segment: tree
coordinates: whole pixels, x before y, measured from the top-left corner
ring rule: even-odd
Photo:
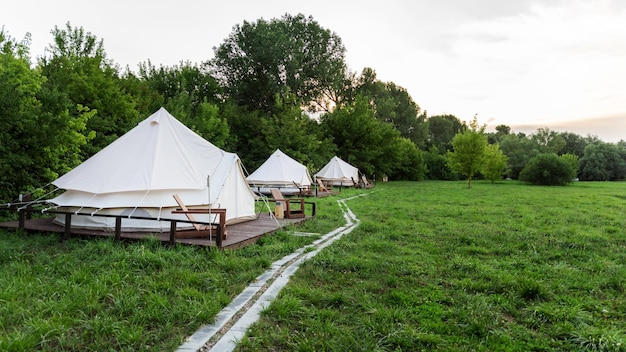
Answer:
[[[581,180],[592,181],[608,181],[621,180],[626,177],[626,148],[619,145],[602,142],[598,142],[590,144],[585,147],[584,155],[580,160],[580,176]]]
[[[434,145],[440,152],[445,153],[451,149],[451,142],[455,135],[463,131],[464,127],[461,121],[453,115],[436,115],[428,118],[427,123],[428,121],[429,139],[430,145]]]
[[[471,181],[475,174],[479,172],[483,166],[485,154],[485,149],[487,145],[487,138],[484,132],[486,127],[478,125],[477,117],[475,115],[473,119],[470,123],[469,129],[455,135],[452,141],[453,151],[448,151],[448,163],[452,171],[467,176],[467,186],[471,189]]]
[[[531,140],[537,144],[538,148],[541,153],[554,153],[558,154],[565,146],[566,142],[562,136],[558,133],[547,128],[539,128],[535,133],[531,135]]]
[[[345,49],[339,36],[328,30],[323,28],[312,18],[300,14],[293,16],[286,14],[281,18],[268,21],[261,19],[256,22],[245,22],[241,25],[236,25],[227,39],[219,47],[214,48],[215,56],[208,64],[214,75],[224,87],[228,96],[241,106],[247,106],[250,110],[257,109],[268,111],[274,107],[275,97],[292,94],[296,97],[298,106],[307,106],[312,102],[321,100],[328,88],[344,85],[346,76]]]
[[[484,177],[489,180],[493,183],[502,179],[502,175],[506,170],[508,158],[504,155],[502,151],[497,144],[488,144],[485,149],[484,159],[484,163],[481,172]]]
[[[507,157],[508,161],[507,167],[509,171],[509,176],[513,179],[518,179],[521,171],[526,165],[528,161],[539,153],[537,145],[534,143],[524,135],[520,134],[510,134],[505,136],[504,136],[500,144],[500,148]]]
[[[520,180],[533,184],[540,185],[565,185],[572,182],[572,171],[571,166],[567,161],[553,153],[544,153],[536,156],[531,159],[520,173]]]
[[[357,167],[362,172],[370,177],[376,175],[390,174],[396,165],[397,150],[393,148],[395,138],[399,138],[399,132],[391,125],[377,120],[373,110],[366,98],[359,96],[353,105],[340,107],[331,113],[327,113],[321,117],[322,127],[325,135],[330,136],[343,160]]]
[[[87,130],[93,138],[83,146],[82,157],[87,158],[106,146],[136,125],[138,117],[134,99],[122,89],[122,83],[116,66],[106,58],[102,40],[98,40],[95,36],[81,28],[74,28],[67,22],[65,29],[60,29],[56,26],[52,32],[55,41],[46,49],[47,55],[40,59],[38,64],[42,73],[47,79],[43,88],[64,99],[69,114],[76,119],[86,108],[93,112],[94,116],[87,121]]]
[[[454,174],[450,169],[448,165],[447,158],[447,154],[441,154],[436,146],[431,146],[428,150],[423,153],[426,171],[426,178],[432,180],[458,180],[458,175]]]
[[[9,201],[21,193],[29,192],[48,183],[80,162],[79,153],[80,147],[86,143],[86,137],[82,134],[86,122],[93,114],[85,109],[76,112],[76,118],[70,118],[68,111],[57,93],[43,88],[46,80],[39,71],[30,67],[28,36],[22,43],[17,43],[1,30],[0,35],[0,156],[0,171],[0,199]]]
[[[402,180],[419,181],[423,180],[427,171],[422,152],[410,139],[402,137],[394,138],[394,150],[397,151],[397,164],[389,175],[390,179],[395,180]]]
[[[399,131],[401,136],[409,139],[414,142],[417,146],[426,147],[428,135],[428,128],[425,119],[425,115],[420,113],[420,108],[412,99],[408,93],[404,88],[398,86],[392,82],[382,82],[377,79],[375,71],[370,68],[365,68],[356,83],[355,93],[360,94],[368,98],[375,111],[376,118],[381,121],[390,123]]]
[[[571,154],[567,153],[559,156],[570,166],[571,171],[571,175],[569,176],[573,179],[577,178],[579,166],[578,158],[575,154]]]

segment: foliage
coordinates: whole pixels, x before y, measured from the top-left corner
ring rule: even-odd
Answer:
[[[280,149],[288,155],[311,169],[322,166],[328,162],[334,155],[334,149],[330,140],[324,137],[320,140],[315,132],[318,127],[316,121],[314,121],[295,104],[295,97],[292,95],[287,95],[284,100],[277,96],[277,108],[273,109],[275,112],[270,116],[262,119],[262,128],[259,132],[265,144],[265,148],[269,149],[265,158],[277,149]]]
[[[444,153],[451,150],[452,146],[451,142],[455,135],[462,132],[466,128],[458,118],[453,115],[436,115],[428,118],[427,123],[428,123],[429,139],[430,146],[434,145],[440,152]]]
[[[570,175],[572,179],[576,178],[578,174],[579,165],[577,156],[573,154],[566,153],[559,156],[570,165],[571,171],[572,169],[571,175]]]
[[[621,180],[626,177],[626,148],[622,145],[618,145],[600,142],[590,144],[585,147],[584,154],[580,161],[580,179],[588,181],[608,181]]]
[[[373,110],[365,98],[359,96],[353,105],[341,107],[330,113],[321,116],[321,122],[324,134],[331,137],[333,142],[341,153],[342,159],[358,168],[361,172],[370,177],[377,175],[381,176],[385,174],[390,175],[395,171],[399,157],[398,150],[393,147],[396,139],[401,137],[391,124],[379,121],[375,118]]]
[[[500,144],[500,148],[508,158],[508,163],[507,168],[509,171],[509,176],[513,179],[518,179],[520,173],[530,159],[539,154],[538,148],[527,136],[519,135],[509,134],[504,136]]]
[[[89,157],[115,140],[126,132],[138,122],[138,116],[133,98],[121,89],[121,84],[117,69],[106,57],[102,40],[98,40],[95,36],[81,28],[73,28],[68,22],[64,30],[57,27],[52,31],[54,42],[47,49],[48,56],[41,58],[39,64],[42,74],[47,78],[43,88],[56,95],[60,99],[59,104],[65,106],[71,117],[78,119],[83,107],[96,113],[87,122],[87,130],[93,137],[83,147],[83,158]]]
[[[431,146],[428,150],[423,153],[426,170],[426,178],[432,180],[458,180],[457,175],[451,171],[448,165],[447,158],[447,154],[442,154],[435,146]]]
[[[553,153],[557,154],[566,146],[566,142],[562,135],[555,131],[553,131],[548,128],[539,128],[535,133],[530,136],[530,139],[538,146],[540,153]]]
[[[546,185],[551,186],[555,185],[562,186],[572,182],[573,176],[573,171],[570,163],[566,160],[553,153],[544,153],[532,158],[520,173],[520,180],[533,184],[540,185]]]
[[[493,183],[502,179],[502,176],[506,169],[508,158],[503,153],[500,149],[498,144],[488,144],[485,149],[484,154],[484,163],[480,172],[485,178]]]
[[[80,147],[86,143],[86,138],[82,133],[85,129],[85,124],[94,114],[77,105],[76,118],[69,118],[67,108],[58,102],[58,95],[44,87],[46,80],[37,70],[30,68],[27,43],[17,43],[2,32],[0,32],[0,92],[0,135],[0,171],[0,200],[10,201],[17,198],[19,193],[26,193],[46,184],[78,164],[81,160],[79,156]],[[53,111],[58,107],[60,111]]]
[[[370,102],[374,107],[376,117],[379,121],[391,123],[399,131],[401,136],[409,139],[418,146],[423,148],[427,145],[428,129],[425,119],[425,115],[420,115],[420,108],[412,99],[405,89],[396,85],[392,82],[382,82],[377,79],[375,71],[370,68],[365,68],[358,80],[355,90],[355,94],[360,94],[370,99]]]
[[[271,112],[277,95],[281,97],[292,94],[296,97],[298,106],[305,106],[322,98],[324,91],[339,84],[343,84],[345,75],[345,49],[339,36],[322,27],[312,18],[299,14],[295,16],[286,14],[280,18],[268,21],[261,19],[254,22],[244,21],[243,25],[235,25],[230,35],[219,47],[215,48],[215,57],[209,64],[215,76],[225,88],[227,94],[237,105],[246,106],[250,110],[259,109],[266,112]]]
[[[485,158],[485,149],[487,145],[487,138],[484,132],[486,126],[479,126],[476,115],[471,122],[469,128],[462,132],[456,134],[452,141],[453,151],[448,151],[448,164],[452,171],[467,176],[467,187],[471,189],[471,181],[475,174],[479,173],[483,166]]]
[[[392,148],[396,153],[397,161],[393,170],[389,175],[389,180],[401,180],[420,181],[424,179],[427,171],[422,151],[416,147],[414,143],[409,138],[398,137],[393,140]]]

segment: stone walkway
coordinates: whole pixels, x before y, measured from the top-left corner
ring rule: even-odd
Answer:
[[[217,315],[214,324],[204,326],[187,339],[185,343],[178,348],[177,352],[203,351],[212,352],[233,351],[238,343],[244,336],[248,328],[259,319],[261,312],[268,307],[303,262],[313,257],[323,249],[346,234],[350,233],[360,222],[344,202],[358,197],[342,199],[338,201],[347,224],[326,234],[321,238],[313,243],[273,263],[270,268],[260,276]]]

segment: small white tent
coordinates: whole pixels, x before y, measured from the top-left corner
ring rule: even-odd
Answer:
[[[48,201],[63,211],[82,213],[124,215],[186,220],[185,215],[171,213],[178,205],[172,195],[178,194],[187,207],[207,207],[209,203],[215,208],[226,208],[226,220],[229,224],[255,219],[255,196],[246,181],[239,158],[236,154],[225,152],[204,139],[178,121],[162,107],[128,132],[81,164],[52,183],[66,192]],[[110,229],[115,228],[115,218],[98,216],[73,216],[71,221],[72,227],[85,228]],[[122,230],[157,231],[169,228],[170,222],[127,218],[122,220]],[[210,221],[208,215],[193,215],[197,221]],[[64,223],[64,216],[58,215],[54,222]],[[180,222],[179,228],[188,227],[192,224]]]
[[[295,185],[302,187],[311,186],[312,180],[309,172],[306,166],[298,162],[284,153],[278,148],[260,167],[247,177],[247,180],[250,185],[260,188],[262,193],[268,193],[270,188],[280,188],[282,192],[286,194],[300,191]]]
[[[359,170],[355,167],[336,156],[334,156],[319,172],[314,175],[315,179],[319,179],[326,182],[330,183],[334,186],[355,186],[354,182],[358,182],[359,176]]]

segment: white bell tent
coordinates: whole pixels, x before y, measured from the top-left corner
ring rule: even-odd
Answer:
[[[359,170],[355,167],[336,156],[334,156],[319,172],[314,175],[316,180],[321,180],[334,186],[355,186],[354,182],[358,182],[359,176]]]
[[[65,192],[49,201],[60,211],[99,215],[123,215],[154,218],[187,220],[184,214],[174,214],[170,212],[178,207],[173,195],[177,194],[188,208],[202,207],[225,208],[227,224],[255,219],[255,195],[246,182],[239,157],[235,154],[226,152],[207,141],[185,126],[162,107],[118,139],[87,160],[52,183]],[[73,228],[115,229],[115,217],[73,215],[71,222]],[[156,231],[169,230],[170,223],[166,221],[135,219],[129,217],[122,220],[122,229],[128,231]],[[195,220],[206,222],[211,220],[208,215],[194,214]],[[63,224],[65,217],[60,213],[54,221]],[[191,227],[190,223],[178,222],[179,228]]]
[[[312,183],[310,174],[306,166],[300,163],[284,153],[278,148],[260,167],[247,177],[247,180],[250,185],[260,189],[261,193],[269,193],[269,188],[280,188],[283,193],[287,194],[300,192],[298,187],[310,187]]]

